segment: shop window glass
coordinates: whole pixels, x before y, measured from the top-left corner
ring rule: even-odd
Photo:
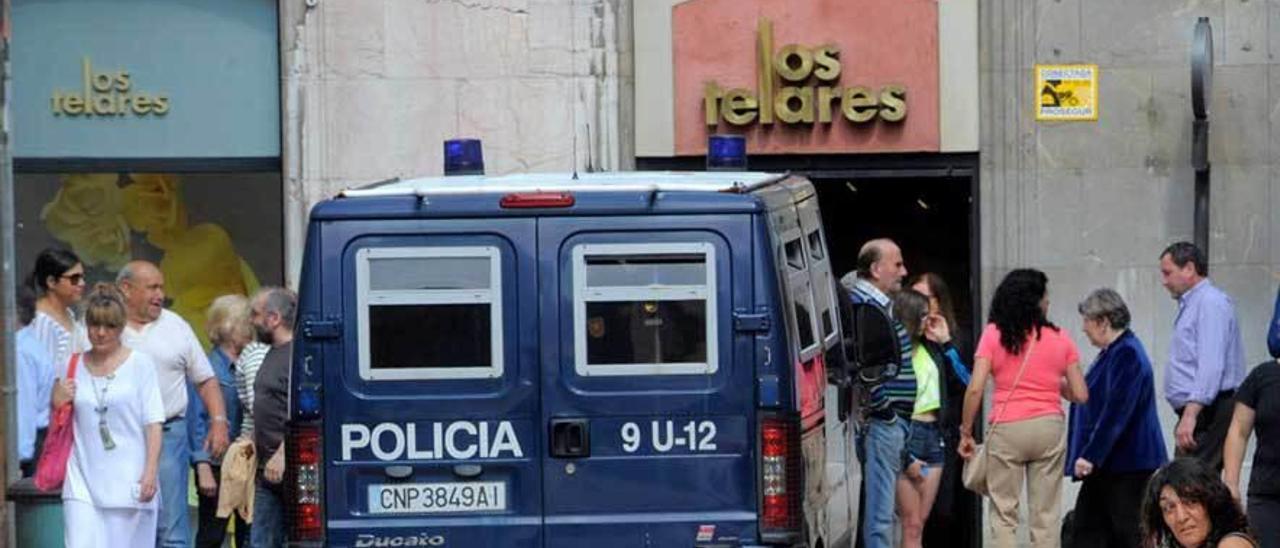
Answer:
[[[279,172],[174,173],[105,171],[94,173],[19,173],[15,174],[16,250],[20,279],[25,279],[41,249],[54,246],[72,249],[86,266],[86,282],[114,281],[119,269],[130,260],[141,259],[156,263],[164,274],[169,308],[184,318],[208,349],[204,312],[215,297],[227,294],[250,295],[262,285],[280,285],[283,281],[283,230],[281,181]]]

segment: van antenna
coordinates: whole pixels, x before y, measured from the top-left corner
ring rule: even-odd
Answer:
[[[586,124],[586,131],[587,147],[586,151],[587,159],[587,164],[586,168],[588,173],[592,173],[596,171],[593,163],[592,154],[592,148],[591,127],[589,121]]]
[[[572,141],[571,162],[573,167],[572,180],[578,180],[577,147],[577,133],[575,129],[573,132]]]

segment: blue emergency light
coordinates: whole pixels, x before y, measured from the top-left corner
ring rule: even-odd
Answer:
[[[706,170],[711,171],[744,171],[747,167],[747,158],[745,142],[745,136],[739,135],[711,135],[708,139],[708,150],[706,160]]]
[[[481,141],[477,139],[452,139],[444,141],[444,172],[445,176],[464,175],[484,175],[484,166]]]
[[[297,395],[298,397],[297,408],[300,418],[310,419],[319,417],[321,405],[320,395],[318,389],[313,385],[305,385],[299,388]]]

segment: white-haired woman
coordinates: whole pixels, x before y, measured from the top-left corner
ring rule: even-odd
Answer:
[[[1085,378],[1090,396],[1088,402],[1071,405],[1065,475],[1083,482],[1075,507],[1075,546],[1130,547],[1140,544],[1141,506],[1147,479],[1168,460],[1162,431],[1158,419],[1152,367],[1143,345],[1129,327],[1130,313],[1121,296],[1112,289],[1098,289],[1078,305],[1086,338],[1100,350]]]
[[[213,347],[209,354],[209,360],[222,392],[229,424],[229,435],[233,440],[240,435],[243,415],[237,391],[235,364],[245,346],[252,341],[253,329],[251,324],[249,303],[247,297],[232,294],[219,297],[212,302],[207,312],[206,332]],[[221,474],[221,462],[204,450],[204,440],[209,427],[210,416],[193,386],[189,385],[188,410],[186,414],[190,423],[188,430],[189,443],[196,480],[198,504],[198,527],[195,542],[196,548],[217,548],[223,545],[229,518],[217,518],[218,496]],[[236,546],[247,546],[249,526],[236,514]]]

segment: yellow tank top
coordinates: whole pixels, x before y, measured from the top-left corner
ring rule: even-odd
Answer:
[[[917,379],[917,391],[912,415],[921,415],[939,409],[941,404],[940,383],[938,368],[931,355],[922,345],[917,345],[912,355],[912,367]]]

